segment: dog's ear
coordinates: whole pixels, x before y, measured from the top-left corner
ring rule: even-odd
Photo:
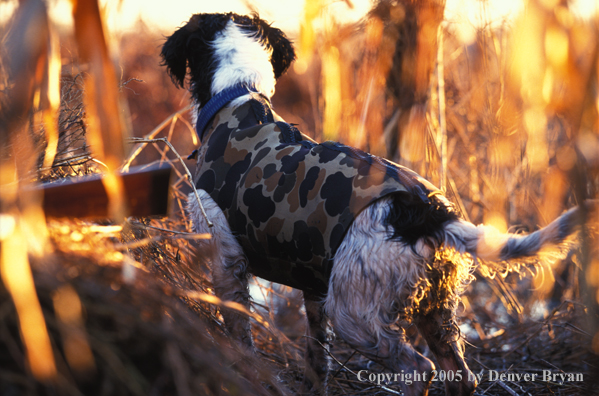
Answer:
[[[264,22],[263,28],[269,43],[273,50],[271,61],[276,80],[284,73],[285,73],[292,63],[296,58],[295,50],[291,42],[281,30],[273,27]]]
[[[162,48],[161,55],[163,61],[162,64],[167,67],[167,71],[175,85],[182,88],[184,85],[187,69],[187,44],[191,35],[194,31],[191,19],[186,25],[180,28],[168,38]],[[195,14],[192,19],[196,18]],[[197,23],[193,25],[197,26]]]
[[[212,50],[209,44],[214,38],[215,34],[225,27],[231,16],[230,12],[229,14],[196,14],[192,16],[186,25],[178,29],[174,34],[167,38],[161,52],[163,63],[167,68],[169,74],[177,86],[184,86],[187,69],[189,65],[192,79],[198,79],[197,73],[202,73],[206,65],[204,63],[210,64],[213,61],[210,58]]]
[[[194,14],[187,24],[176,31],[172,36],[168,37],[162,49],[161,55],[165,66],[175,85],[181,87],[185,85],[187,70],[189,71],[192,95],[199,103],[205,103],[211,98],[210,89],[211,83],[216,65],[213,58],[214,50],[211,45],[217,33],[225,28],[227,24],[234,14]]]

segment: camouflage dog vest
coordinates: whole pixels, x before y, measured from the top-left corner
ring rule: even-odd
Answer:
[[[232,231],[239,241],[249,261],[250,270],[254,275],[312,293],[322,295],[326,293],[335,254],[352,222],[363,209],[376,200],[391,193],[406,192],[416,195],[425,202],[438,191],[433,185],[409,169],[353,148],[333,142],[318,144],[299,132],[295,127],[282,121],[271,109],[269,102],[259,94],[252,92],[250,100],[237,107],[225,107],[223,102],[232,100],[226,96],[215,106],[209,102],[201,111],[197,129],[203,145],[199,148],[195,182],[196,188],[205,190],[224,212]],[[211,107],[214,116],[209,126],[207,118],[211,116],[205,109]]]

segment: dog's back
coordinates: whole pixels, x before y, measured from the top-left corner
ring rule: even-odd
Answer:
[[[248,258],[251,270],[258,277],[325,296],[335,253],[349,227],[360,212],[375,201],[389,194],[401,194],[401,201],[414,201],[446,221],[457,218],[447,201],[442,198],[440,191],[427,181],[408,169],[355,149],[333,142],[317,144],[303,135],[293,126],[281,121],[276,121],[268,100],[254,92],[252,99],[239,106],[232,106],[220,110],[214,122],[202,131],[203,144],[199,152],[194,187],[207,191],[225,213],[233,233],[237,236]],[[410,230],[397,230],[401,236],[416,239],[431,234],[433,228],[438,230],[442,224],[429,218],[425,227],[418,228],[414,223]],[[409,213],[402,212],[400,217],[409,221]]]

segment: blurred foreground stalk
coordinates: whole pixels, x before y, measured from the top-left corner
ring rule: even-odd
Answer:
[[[81,62],[89,64],[89,74],[85,81],[86,94],[85,101],[89,123],[87,135],[95,157],[109,168],[103,179],[109,199],[110,205],[109,212],[112,218],[118,221],[124,220],[127,210],[123,195],[124,188],[121,179],[116,172],[121,165],[125,157],[125,146],[123,134],[125,130],[124,118],[119,105],[118,85],[114,67],[110,59],[105,35],[99,8],[96,0],[72,0],[75,29],[75,37]]]
[[[2,48],[8,82],[0,104],[0,238],[1,245],[0,270],[2,280],[14,302],[18,316],[20,333],[26,352],[28,367],[37,379],[46,382],[56,382],[57,378],[54,356],[42,310],[36,292],[30,261],[32,257],[44,258],[52,254],[42,204],[42,189],[31,188],[38,172],[40,154],[32,133],[31,122],[33,113],[41,112],[44,125],[46,147],[42,166],[47,168],[52,166],[58,144],[58,107],[60,103],[60,74],[61,64],[58,41],[49,22],[45,3],[40,0],[22,0],[9,24],[6,36],[2,40],[6,45]],[[86,102],[89,127],[88,136],[96,157],[107,166],[108,171],[103,179],[109,197],[111,218],[122,220],[127,213],[122,193],[123,185],[116,173],[125,155],[123,137],[124,123],[119,106],[118,83],[109,57],[97,0],[72,1],[76,40],[81,60],[89,65],[89,73],[85,85],[87,93]]]
[[[41,381],[52,381],[56,375],[56,365],[45,322],[35,288],[29,260],[30,255],[41,257],[49,253],[48,236],[44,214],[41,205],[41,192],[28,188],[37,166],[36,161],[39,156],[29,130],[29,118],[32,111],[41,110],[47,123],[46,131],[50,149],[46,157],[47,162],[53,159],[57,141],[56,115],[59,97],[57,80],[60,69],[57,65],[57,42],[51,31],[45,4],[39,0],[22,1],[9,27],[6,39],[6,70],[10,82],[6,103],[0,109],[0,240],[2,249],[0,257],[0,271],[3,282],[11,296],[17,310],[20,332],[25,348],[29,367],[33,375]]]
[[[35,377],[42,381],[52,380],[56,374],[56,368],[52,349],[41,307],[36,292],[28,257],[28,245],[27,234],[23,232],[23,222],[7,215],[2,215],[1,223],[2,231],[2,249],[0,261],[0,270],[3,281],[13,300],[18,314],[21,336],[26,349],[29,367]]]

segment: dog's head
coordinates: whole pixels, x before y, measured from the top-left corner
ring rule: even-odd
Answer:
[[[232,13],[224,14],[197,14],[192,16],[188,23],[168,38],[162,49],[161,56],[174,83],[179,86],[184,86],[189,66],[189,82],[193,97],[202,106],[215,94],[228,87],[241,83],[253,85],[263,94],[270,98],[274,92],[275,82],[288,68],[296,57],[293,46],[282,31],[271,26],[257,16],[243,16]]]

